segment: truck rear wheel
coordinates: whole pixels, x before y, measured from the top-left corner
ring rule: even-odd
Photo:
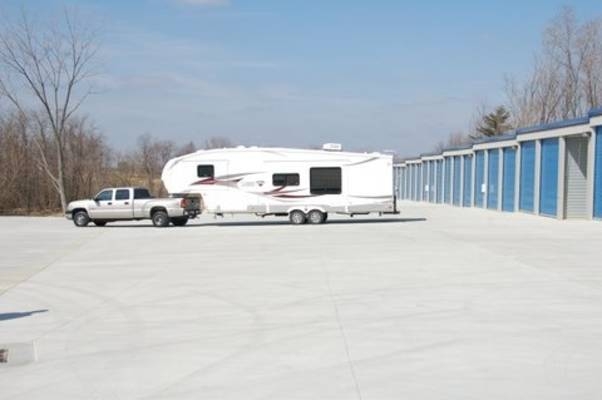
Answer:
[[[295,225],[300,225],[305,223],[307,219],[305,213],[300,210],[294,210],[290,212],[289,217],[290,222]]]
[[[88,225],[90,221],[90,219],[86,211],[81,210],[76,212],[75,212],[73,216],[73,220],[74,224],[78,227],[84,227]]]
[[[165,211],[158,211],[154,212],[151,218],[152,218],[153,225],[156,227],[167,227],[169,224],[169,220],[170,222],[168,215]]]
[[[185,226],[187,223],[189,219],[188,217],[174,217],[176,218],[172,218],[171,221],[174,226]]]
[[[308,221],[312,224],[320,224],[324,222],[325,220],[325,214],[323,213],[319,210],[312,210],[308,213],[307,217]]]

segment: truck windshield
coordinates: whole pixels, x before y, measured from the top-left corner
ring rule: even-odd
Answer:
[[[138,188],[134,189],[134,199],[148,199],[152,198],[152,197],[147,189],[141,188]]]

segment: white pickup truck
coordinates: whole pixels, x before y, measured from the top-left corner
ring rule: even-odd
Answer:
[[[154,225],[158,227],[166,227],[171,223],[176,226],[184,226],[190,218],[194,218],[201,212],[200,197],[190,196],[177,196],[166,198],[153,198],[146,188],[132,187],[124,187],[122,188],[107,188],[102,190],[92,199],[74,201],[68,204],[67,210],[65,215],[67,219],[73,220],[74,224],[79,227],[87,226],[91,222],[98,226],[103,226],[110,222],[119,221],[151,219]]]

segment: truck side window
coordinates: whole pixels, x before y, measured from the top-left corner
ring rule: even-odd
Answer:
[[[326,168],[310,168],[310,193],[315,194],[340,194],[342,186],[342,175],[341,168],[337,167],[328,167]]]
[[[299,174],[295,173],[291,173],[287,174],[283,173],[279,173],[277,174],[273,174],[272,178],[272,182],[273,186],[299,186],[300,183]]]
[[[111,201],[112,199],[113,194],[113,190],[105,190],[98,194],[95,198],[95,200],[100,201]]]
[[[213,178],[214,176],[214,166],[212,165],[198,165],[197,168],[197,176],[201,178]]]
[[[134,199],[148,199],[152,198],[152,197],[147,189],[141,188],[135,188],[134,191]]]
[[[129,200],[130,196],[130,192],[129,189],[118,189],[117,191],[116,189],[115,200]]]

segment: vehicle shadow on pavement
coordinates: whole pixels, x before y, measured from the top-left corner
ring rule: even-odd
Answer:
[[[426,218],[375,218],[371,219],[363,219],[329,220],[322,225],[335,225],[358,224],[371,224],[394,223],[422,222],[426,221]],[[205,223],[194,225],[189,225],[189,227],[198,227],[208,226],[229,227],[256,226],[285,225],[292,225],[288,220],[276,221],[278,220],[266,220],[264,221],[235,221],[229,222],[229,221]],[[304,224],[308,226],[313,224]]]
[[[221,221],[219,219],[214,222],[206,222],[195,224],[194,222],[182,227],[176,227],[170,226],[171,229],[189,229],[207,227],[213,226],[217,227],[272,226],[291,225],[288,219],[276,220],[242,221],[229,221],[225,220]],[[425,218],[382,218],[360,219],[335,219],[327,221],[324,225],[368,224],[399,223],[424,222],[428,220]],[[153,228],[152,224],[111,224],[104,227],[99,227],[96,229],[127,228]]]
[[[0,322],[3,321],[28,317],[34,314],[48,312],[48,309],[42,309],[40,310],[36,310],[24,312],[22,312],[0,313]]]

